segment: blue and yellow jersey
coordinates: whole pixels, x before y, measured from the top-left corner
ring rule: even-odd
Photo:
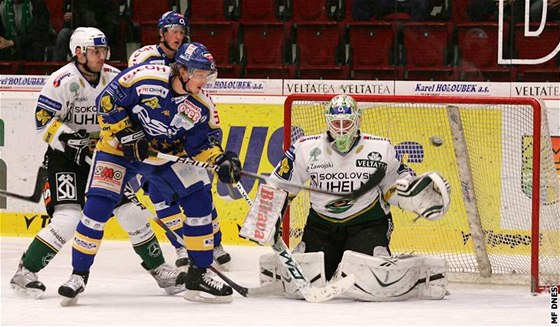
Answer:
[[[194,95],[177,95],[172,91],[170,83],[172,78],[170,67],[163,65],[143,64],[128,68],[116,77],[102,92],[97,99],[98,119],[102,128],[100,141],[97,148],[102,151],[115,154],[122,155],[116,133],[128,127],[141,127],[144,131],[150,147],[154,151],[179,155],[187,154],[195,159],[213,163],[216,156],[221,153],[221,149],[210,142],[208,135],[219,129],[219,119],[214,104],[204,92]]]
[[[158,45],[148,45],[134,51],[129,58],[128,63],[129,67],[140,64],[145,63],[149,63],[168,66],[174,62],[174,58],[168,58],[162,48]]]

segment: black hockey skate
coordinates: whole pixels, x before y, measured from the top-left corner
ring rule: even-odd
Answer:
[[[187,274],[187,279],[185,283],[186,291],[184,295],[184,298],[190,301],[212,303],[228,303],[232,301],[232,288],[213,278],[209,273],[206,268],[201,268],[194,266],[189,266]]]
[[[38,280],[38,275],[34,272],[30,271],[23,266],[23,257],[25,256],[25,252],[18,265],[18,268],[15,274],[10,281],[11,287],[15,290],[26,296],[31,297],[36,299],[41,298],[46,288],[44,284]]]
[[[63,298],[60,302],[61,306],[71,306],[76,304],[78,299],[78,295],[85,290],[85,286],[87,282],[87,274],[85,275],[72,274],[69,280],[59,287],[58,292]]]

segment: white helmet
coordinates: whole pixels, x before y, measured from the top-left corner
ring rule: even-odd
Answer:
[[[76,55],[76,48],[80,47],[84,53],[88,47],[106,47],[108,51],[107,57],[104,59],[108,60],[110,56],[108,41],[104,33],[98,29],[93,27],[78,27],[73,33],[70,39],[69,47],[73,57]]]
[[[338,150],[344,153],[349,151],[356,137],[357,137],[360,126],[360,119],[362,112],[353,98],[347,95],[338,95],[333,98],[326,107],[325,114],[328,130],[331,136],[334,140],[334,143]]]

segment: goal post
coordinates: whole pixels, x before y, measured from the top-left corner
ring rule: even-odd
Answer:
[[[551,286],[560,284],[560,180],[554,160],[546,110],[543,102],[533,98],[352,95],[363,110],[361,131],[390,139],[402,161],[420,174],[429,171],[438,171],[451,183],[452,199],[448,213],[439,221],[420,220],[413,222],[414,214],[394,207],[392,211],[395,228],[391,241],[391,250],[396,253],[416,253],[445,256],[452,272],[484,279],[491,276],[508,281],[518,276],[530,283],[532,292],[540,292]],[[287,97],[284,110],[284,150],[302,136],[326,132],[324,112],[325,106],[334,95],[318,94],[294,94]],[[295,198],[283,223],[283,236],[290,248],[298,244],[301,239],[309,207],[309,195],[303,192]],[[434,136],[442,141],[441,145],[430,142]]]

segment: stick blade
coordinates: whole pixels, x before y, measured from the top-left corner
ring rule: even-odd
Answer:
[[[306,301],[316,303],[323,302],[337,297],[341,295],[346,292],[349,288],[353,286],[355,281],[355,276],[352,274],[334,282],[329,282],[325,287],[321,288],[313,287],[301,290],[302,294]]]
[[[34,192],[30,198],[31,201],[38,203],[42,198],[43,189],[46,182],[48,176],[48,172],[46,167],[45,166],[41,166],[38,171],[35,187]]]
[[[351,199],[356,199],[364,195],[370,191],[372,189],[381,183],[384,177],[385,177],[386,169],[385,167],[380,167],[382,168],[377,169],[364,185],[357,190],[353,192],[350,196]]]

